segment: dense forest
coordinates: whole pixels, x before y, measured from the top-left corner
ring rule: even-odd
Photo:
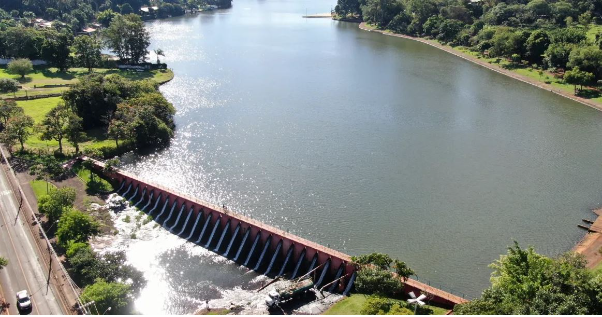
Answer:
[[[452,46],[464,46],[485,56],[492,57],[506,58],[518,63],[525,63],[554,72],[562,73],[565,69],[565,81],[571,84],[588,84],[602,79],[602,29],[596,25],[602,24],[602,0],[339,0],[335,12],[339,18],[361,18],[366,22],[380,29],[386,29],[396,33],[431,38]]]
[[[13,25],[24,20],[29,23],[36,18],[41,18],[51,21],[59,21],[62,26],[66,26],[76,32],[80,30],[89,23],[97,20],[106,25],[115,14],[137,14],[145,18],[161,18],[182,15],[188,10],[198,10],[211,5],[221,8],[227,8],[231,7],[232,0],[1,0],[0,5],[0,28]],[[140,8],[150,6],[145,12]]]

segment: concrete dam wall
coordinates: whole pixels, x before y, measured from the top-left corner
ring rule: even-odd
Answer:
[[[283,276],[290,279],[296,278],[311,272],[316,286],[320,290],[348,295],[354,284],[356,268],[348,255],[313,242],[207,202],[185,195],[151,182],[143,181],[128,173],[120,170],[115,170],[104,174],[118,184],[118,193],[137,207],[152,216],[154,220],[172,233],[224,256],[261,274],[272,276]],[[449,307],[466,300],[459,297],[428,286],[417,281],[409,279],[406,283],[406,292],[412,291],[430,294],[430,302]],[[103,171],[104,166],[102,162],[92,160],[97,171]]]

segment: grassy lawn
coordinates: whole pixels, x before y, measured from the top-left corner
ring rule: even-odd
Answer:
[[[53,94],[60,93],[69,87],[64,85],[72,85],[77,82],[78,78],[89,73],[86,68],[72,68],[65,72],[60,72],[55,68],[36,68],[33,73],[27,75],[24,80],[21,80],[19,75],[15,75],[9,74],[5,68],[0,68],[0,78],[11,78],[19,81],[23,88],[14,94],[0,94],[4,98],[16,96]],[[133,80],[151,79],[159,83],[167,82],[173,78],[173,72],[170,70],[155,70],[142,72],[124,71],[116,69],[94,69],[94,72],[109,75],[114,74],[118,74],[126,78]],[[63,85],[59,87],[55,87],[41,88],[42,85]]]
[[[114,190],[113,186],[108,181],[101,177],[96,173],[92,172],[90,169],[86,168],[79,163],[78,163],[73,166],[73,170],[74,170],[80,179],[85,183],[86,187],[86,192],[90,195],[94,195],[100,193],[106,193]]]
[[[352,294],[352,295],[340,301],[335,304],[324,313],[324,315],[360,315],[360,312],[368,296],[361,294]],[[445,315],[448,311],[447,309],[429,305],[422,306],[424,307],[429,308],[433,311],[433,315]],[[402,300],[390,299],[393,301],[400,301]]]
[[[62,99],[59,97],[50,97],[52,98],[47,98],[23,101],[17,101],[18,106],[23,108],[25,114],[31,116],[34,120],[36,124],[40,124],[44,118],[44,116]],[[114,141],[107,138],[105,131],[101,129],[97,129],[86,131],[88,140],[80,145],[81,149],[93,148],[97,149],[104,148],[114,149],[116,145]],[[35,134],[29,138],[25,144],[26,148],[33,150],[43,150],[47,152],[52,152],[58,148],[58,142],[54,140],[44,141],[40,139],[39,134]],[[75,150],[65,139],[63,142],[64,153],[72,152]]]
[[[220,309],[218,310],[213,310],[206,313],[206,315],[226,315],[231,311],[227,309]]]
[[[340,301],[335,304],[324,313],[324,315],[359,315],[362,307],[368,296],[361,294],[352,294],[352,295]]]
[[[33,180],[29,182],[31,186],[37,199],[39,199],[40,196],[48,194],[47,193],[47,189],[51,190],[57,187],[51,183],[49,183],[43,180]]]

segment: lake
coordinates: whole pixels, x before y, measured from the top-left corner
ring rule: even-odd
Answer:
[[[160,89],[177,109],[175,137],[170,148],[151,155],[124,157],[125,169],[145,178],[228,208],[351,255],[382,251],[407,262],[417,273],[419,279],[466,297],[475,297],[490,284],[488,266],[516,240],[523,246],[533,245],[537,251],[552,256],[570,250],[585,233],[576,227],[602,201],[599,190],[602,186],[602,112],[504,76],[424,44],[360,30],[357,24],[321,19],[303,19],[301,15],[329,12],[337,1],[237,0],[231,9],[147,22],[152,38],[151,49],[161,48],[166,52],[164,60],[175,73],[175,79]],[[202,288],[212,284],[212,277],[200,265],[187,273],[186,283]],[[238,283],[242,271],[230,262],[222,279],[229,279],[228,288]],[[175,268],[191,258],[162,254],[161,258]],[[165,278],[165,288],[181,285],[181,280]]]

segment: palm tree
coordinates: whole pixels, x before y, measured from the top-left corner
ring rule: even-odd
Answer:
[[[159,64],[160,63],[159,56],[161,56],[165,57],[164,51],[163,50],[159,48],[159,49],[154,50],[154,52],[157,56],[157,64]]]

